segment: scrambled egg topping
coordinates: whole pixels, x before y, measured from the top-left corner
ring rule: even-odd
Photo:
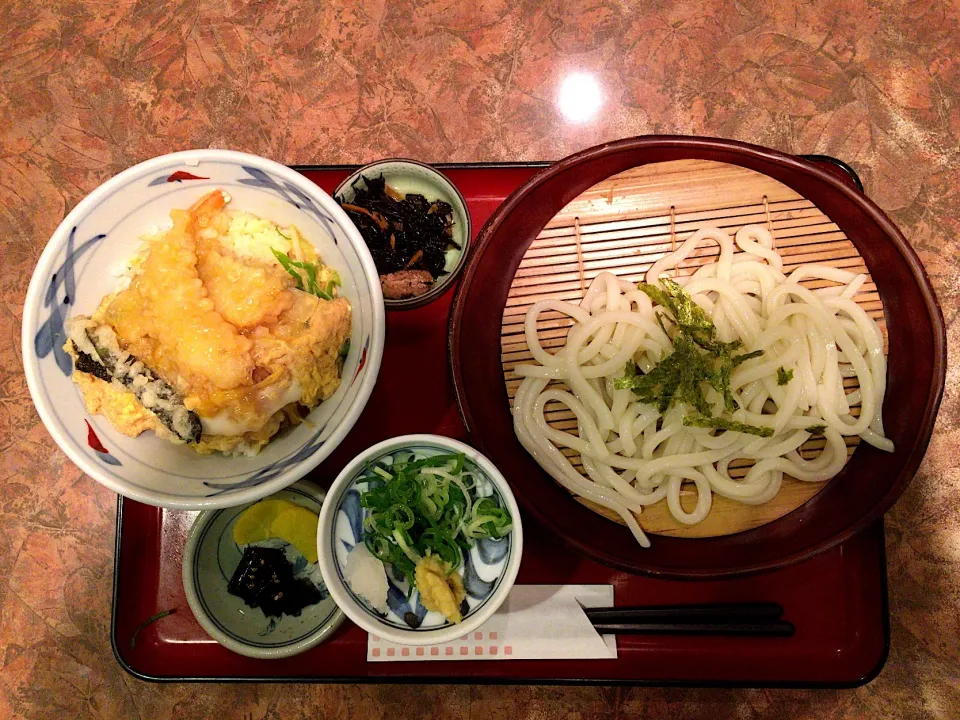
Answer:
[[[460,607],[466,595],[462,580],[459,574],[455,572],[448,572],[447,565],[434,556],[427,555],[417,565],[415,573],[415,584],[420,594],[420,601],[427,610],[439,612],[452,622],[456,624],[461,622],[462,618]]]
[[[168,432],[157,419],[155,415],[142,406],[132,392],[116,388],[111,384],[85,373],[75,372],[73,378],[82,393],[87,411],[91,414],[103,414],[120,433],[133,438],[147,430],[154,430],[159,434]]]
[[[274,249],[320,268],[320,280],[340,282],[336,271],[321,264],[311,244],[292,225],[284,232],[275,224],[247,213],[228,213],[223,207],[230,198],[216,190],[187,211],[173,210],[174,228],[150,239],[149,246],[133,266],[133,276],[126,288],[105,297],[92,320],[113,327],[123,347],[179,392],[184,406],[198,415],[204,424],[202,439],[191,447],[203,454],[214,452],[256,454],[285,423],[301,423],[301,409],[314,407],[334,394],[341,381],[340,350],[351,331],[351,307],[342,296],[327,300],[294,287],[295,281],[273,256]],[[175,442],[182,442],[123,385],[77,371],[73,375],[90,414],[103,413],[121,433],[133,437],[147,430]],[[64,348],[74,355],[71,341]]]

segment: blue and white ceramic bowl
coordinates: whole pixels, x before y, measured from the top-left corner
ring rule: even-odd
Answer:
[[[282,541],[272,540],[256,544],[283,548],[294,565],[294,571],[316,583],[324,598],[321,602],[304,608],[299,616],[283,616],[279,619],[266,617],[260,609],[248,607],[241,599],[227,592],[227,586],[242,557],[243,549],[233,541],[233,528],[238,518],[250,503],[239,507],[200,513],[189,533],[183,559],[183,578],[186,597],[197,620],[210,636],[229,649],[249,657],[266,658],[280,658],[295,655],[318,644],[330,636],[343,621],[344,616],[328,593],[314,565],[310,566],[300,553]],[[271,497],[287,500],[319,513],[325,496],[323,489],[302,481],[276,493]]]
[[[196,150],[162,156],[134,166],[106,182],[77,205],[56,230],[39,260],[26,296],[22,331],[23,363],[30,391],[43,423],[64,452],[88,475],[120,494],[145,503],[178,509],[207,509],[233,506],[266,497],[298,480],[332,452],[358,419],[375,384],[384,345],[385,312],[376,268],[360,234],[334,200],[314,184],[286,166],[255,156],[225,150]],[[306,422],[271,442],[256,457],[203,456],[145,433],[134,439],[118,433],[104,417],[87,414],[80,392],[71,381],[72,359],[62,350],[66,317],[92,313],[105,295],[113,290],[144,235],[170,225],[169,211],[188,206],[217,187],[230,193],[232,205],[283,225],[293,223],[312,241],[323,260],[338,270],[343,282],[341,293],[353,306],[351,348],[343,369],[343,380],[335,395],[312,411]]]
[[[515,581],[521,560],[523,539],[519,510],[506,480],[485,456],[461,442],[437,435],[409,435],[381,442],[355,458],[334,481],[320,515],[318,538],[319,565],[329,592],[348,617],[368,632],[394,642],[410,645],[428,645],[449,642],[476,629],[495,612],[506,598]],[[419,595],[415,589],[408,601],[408,585],[403,578],[387,569],[389,611],[386,616],[373,609],[367,601],[354,593],[345,579],[346,556],[362,538],[363,519],[368,511],[360,507],[360,494],[365,488],[370,466],[377,464],[388,467],[398,453],[412,453],[417,457],[461,452],[465,454],[465,468],[477,474],[479,493],[495,496],[510,513],[513,520],[513,530],[503,539],[478,541],[464,558],[463,576],[469,610],[459,624],[450,623],[441,613],[427,611],[419,601]],[[406,619],[412,612],[420,625],[414,629]]]

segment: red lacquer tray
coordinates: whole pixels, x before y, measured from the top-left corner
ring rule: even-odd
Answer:
[[[331,640],[294,658],[271,661],[250,659],[228,651],[209,638],[195,620],[186,601],[181,580],[181,561],[185,538],[196,513],[163,510],[121,498],[118,507],[112,634],[114,652],[122,667],[139,678],[157,681],[233,681],[539,683],[852,687],[868,682],[881,670],[887,655],[889,637],[883,530],[880,522],[847,542],[815,558],[783,570],[736,580],[701,582],[664,581],[624,574],[575,555],[525,516],[525,552],[517,583],[611,583],[618,605],[752,601],[777,601],[796,628],[796,635],[786,639],[641,636],[619,636],[617,661],[489,661],[366,663],[366,633],[347,622]],[[338,449],[309,478],[326,486],[353,456],[378,441],[400,434],[426,432],[466,439],[448,376],[447,327],[452,291],[422,309],[387,313],[387,339],[380,376],[367,410]],[[544,165],[440,165],[465,196],[477,231],[507,195]],[[353,168],[304,167],[298,169],[330,193]],[[828,158],[814,158],[857,187],[860,182],[847,166]],[[177,612],[143,628],[131,649],[131,635],[144,620],[173,607]]]

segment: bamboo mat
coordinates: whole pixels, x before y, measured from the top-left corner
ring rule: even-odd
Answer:
[[[501,333],[501,358],[506,386],[511,402],[521,379],[512,372],[515,365],[533,362],[522,333],[525,314],[532,304],[545,298],[578,303],[597,274],[606,271],[636,283],[653,263],[678,246],[699,226],[712,223],[732,233],[747,224],[764,224],[773,233],[776,248],[783,257],[785,274],[801,264],[816,262],[867,275],[867,281],[855,299],[880,325],[887,346],[882,301],[859,253],[842,231],[808,200],[772,178],[738,166],[699,160],[685,160],[641,166],[616,175],[585,191],[559,212],[530,245],[516,272],[503,313]],[[683,526],[672,518],[664,501],[645,508],[638,518],[647,532],[686,537],[708,537],[735,533],[770,522],[795,509],[819,492],[826,483],[804,483],[786,477],[778,496],[763,506],[742,505],[715,495],[709,517],[696,526]],[[551,353],[563,346],[572,320],[560,313],[541,313],[538,325],[540,343]],[[576,419],[566,408],[554,403],[547,408],[546,417],[553,427],[576,434]],[[686,259],[677,274],[684,276],[718,257],[717,247],[703,247]],[[823,437],[810,439],[800,450],[803,457],[815,457],[825,445]],[[681,505],[690,512],[695,504],[695,491],[685,488],[681,495]],[[753,463],[746,461],[730,465],[731,477],[742,477]],[[564,448],[564,453],[579,470],[580,462],[577,452]],[[811,289],[826,286],[829,282],[812,280],[801,283]],[[848,454],[855,450],[860,438],[847,437]],[[857,387],[855,378],[844,381],[849,393]],[[600,513],[613,517],[608,511],[594,507]]]

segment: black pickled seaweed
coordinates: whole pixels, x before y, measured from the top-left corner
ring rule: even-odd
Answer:
[[[361,233],[373,257],[379,274],[386,275],[404,270],[427,270],[435,280],[444,273],[446,251],[461,248],[452,238],[453,208],[442,200],[431,201],[418,194],[408,194],[402,197],[387,186],[383,176],[371,178],[361,175],[352,185],[355,195],[353,201],[345,202],[341,196],[337,200]]]
[[[322,601],[323,596],[319,589],[307,579],[294,578],[293,567],[281,549],[247,546],[239,564],[228,584],[228,592],[244,601],[249,607],[261,609],[265,616],[278,618],[284,615],[299,616],[304,608]]]

